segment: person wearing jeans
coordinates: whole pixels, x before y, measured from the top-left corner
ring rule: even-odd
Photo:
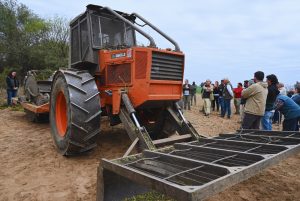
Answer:
[[[219,103],[221,111],[221,115],[220,113],[221,117],[224,112],[225,114],[224,107],[224,99],[223,95],[224,89],[224,80],[221,80],[221,84],[218,86],[219,96]]]
[[[267,130],[272,131],[272,121],[275,111],[276,110],[271,110],[273,111],[265,111],[264,116],[263,116],[261,121],[262,129],[263,130]]]
[[[271,131],[272,129],[272,121],[274,114],[275,110],[274,109],[274,105],[277,95],[280,93],[278,89],[277,88],[278,80],[276,76],[277,75],[272,74],[265,77],[267,78],[268,88],[268,93],[266,102],[266,106],[264,115],[261,121],[262,129]]]
[[[219,111],[219,92],[218,87],[219,89],[219,85],[218,81],[215,81],[214,89],[213,90],[214,100],[212,100],[212,108],[214,112],[216,107],[217,111],[218,113]]]
[[[227,118],[230,118],[231,114],[231,100],[233,97],[233,89],[231,84],[230,83],[228,78],[225,78],[224,81],[224,90],[223,94],[224,102],[224,110],[222,112],[221,117],[225,117],[225,116],[227,112]]]
[[[6,78],[7,92],[7,105],[10,106],[12,105],[12,98],[17,96],[17,91],[19,87],[19,83],[16,77],[16,73],[15,71],[11,71]]]
[[[222,117],[226,117],[225,116],[227,112],[227,118],[230,118],[231,114],[231,99],[228,99],[224,98],[224,114],[222,114]]]

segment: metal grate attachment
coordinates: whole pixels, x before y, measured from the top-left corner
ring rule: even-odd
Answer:
[[[183,159],[177,158],[172,157],[167,155],[159,155],[155,153],[151,152],[145,152],[144,154],[146,158],[127,164],[126,166],[130,167],[156,177],[160,178],[164,180],[173,182],[179,185],[195,186],[202,185],[209,182],[213,180],[221,177],[229,173],[229,172],[226,168],[216,167],[210,165],[197,162],[187,161]],[[147,158],[151,156],[153,158]]]
[[[264,157],[258,155],[250,154],[239,153],[235,152],[222,150],[218,150],[207,148],[193,146],[189,145],[180,144],[176,144],[174,145],[175,149],[170,152],[169,154],[183,157],[195,160],[208,162],[214,164],[218,164],[230,167],[245,166],[247,166],[255,163],[264,159]]]
[[[225,140],[213,139],[204,139],[199,142],[194,142],[190,144],[196,146],[212,148],[225,150],[236,151],[244,153],[267,154],[276,154],[283,151],[287,149],[286,147],[280,146],[276,146],[264,144],[249,143],[247,142]]]
[[[202,138],[197,141],[182,143],[177,143],[172,146],[152,151],[143,150],[143,153],[110,161],[103,159],[101,164],[104,170],[111,173],[115,177],[107,177],[103,182],[109,182],[114,181],[112,194],[104,192],[104,200],[121,200],[120,198],[128,197],[127,193],[134,195],[151,190],[155,190],[166,194],[178,200],[189,201],[201,200],[219,192],[228,187],[236,184],[258,173],[267,167],[300,152],[300,133],[292,132],[264,132],[252,130],[248,131],[242,130],[235,134],[222,134],[218,137],[212,138]],[[115,192],[123,191],[123,195],[116,196]],[[115,187],[124,181],[120,189]],[[108,199],[108,194],[113,196]],[[100,186],[100,193],[103,188]]]

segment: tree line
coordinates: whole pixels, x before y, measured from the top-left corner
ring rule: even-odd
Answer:
[[[9,71],[14,70],[18,73],[20,81],[21,81],[27,71],[33,69],[47,71],[45,72],[53,71],[61,67],[68,67],[68,52],[69,48],[68,44],[69,36],[69,20],[58,16],[47,19],[42,18],[29,9],[27,6],[14,0],[0,0],[0,87],[5,87],[5,78]]]

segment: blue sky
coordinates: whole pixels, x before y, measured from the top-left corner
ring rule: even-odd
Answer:
[[[41,17],[52,17],[56,15],[71,19],[85,10],[85,6],[90,3],[109,7],[129,13],[135,12],[140,14],[176,40],[185,54],[186,58],[185,78],[199,83],[208,78],[214,81],[227,77],[232,81],[233,85],[246,79],[253,78],[253,73],[258,70],[264,71],[266,75],[273,73],[277,75],[280,81],[288,85],[300,80],[300,1],[296,0],[214,0],[207,1],[201,0],[188,1],[166,0],[136,1],[132,0],[112,1],[95,1],[53,0],[49,1],[43,0],[19,0]],[[160,48],[172,47],[172,45],[166,42],[161,38],[154,34],[156,41]],[[149,33],[153,34],[151,30],[145,30]]]

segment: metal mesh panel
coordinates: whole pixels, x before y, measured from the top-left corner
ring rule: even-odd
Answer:
[[[133,46],[135,43],[134,32],[131,27],[125,25],[125,23],[121,21],[115,19],[111,19],[94,15],[91,15],[92,28],[93,42],[93,46],[98,47],[114,47],[122,45]]]
[[[71,30],[71,38],[72,42],[71,49],[71,62],[74,63],[79,61],[80,57],[79,45],[79,41],[78,38],[79,40],[78,29],[80,27],[76,26]]]
[[[143,52],[137,51],[136,54],[135,72],[135,78],[138,79],[145,79],[146,77],[147,61],[147,52]]]
[[[135,45],[135,39],[134,35],[135,36],[133,28],[131,26],[127,26],[125,23],[126,30],[125,34],[126,34],[125,38],[125,42],[127,46],[131,47]]]
[[[131,65],[129,64],[120,64],[116,65],[109,65],[107,68],[107,84],[121,84],[125,82],[127,84],[131,82]]]
[[[93,44],[94,46],[99,47],[101,46],[101,40],[100,25],[99,16],[93,15],[91,15],[92,30]]]
[[[81,22],[80,26],[81,42],[81,58],[83,59],[85,56],[87,52],[89,44],[89,39],[88,30],[87,21],[85,18],[85,20]]]
[[[125,32],[124,34],[125,30],[124,23],[119,21],[101,17],[101,24],[102,42],[103,46],[115,46],[122,45],[124,44]]]

